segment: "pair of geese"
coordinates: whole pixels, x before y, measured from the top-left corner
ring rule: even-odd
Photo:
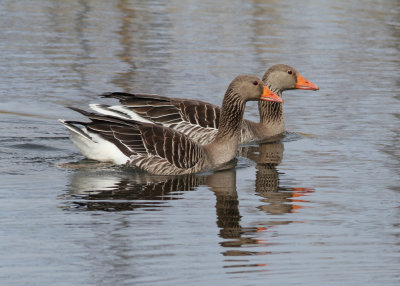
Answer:
[[[165,97],[145,94],[131,94],[119,92],[105,93],[102,97],[119,99],[121,105],[112,106],[100,104],[93,104],[89,107],[98,113],[92,113],[76,108],[71,108],[89,118],[92,122],[69,121],[59,120],[71,132],[71,139],[79,151],[88,158],[100,161],[135,166],[157,175],[179,175],[220,169],[235,158],[239,144],[266,139],[285,132],[284,126],[281,93],[286,90],[295,89],[318,90],[318,86],[310,82],[300,75],[294,68],[287,65],[279,64],[268,69],[261,80],[252,75],[239,75],[228,86],[221,107],[197,100]],[[260,122],[243,120],[246,101],[258,101]]]

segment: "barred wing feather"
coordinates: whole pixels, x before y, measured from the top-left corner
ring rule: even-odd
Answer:
[[[102,95],[106,97],[111,97],[119,99],[124,109],[128,109],[127,113],[132,112],[145,120],[168,127],[175,129],[187,135],[199,143],[204,144],[211,142],[214,138],[219,126],[220,110],[218,106],[201,101],[195,100],[190,100],[178,98],[171,98],[147,94],[134,94],[115,92]],[[121,107],[115,106],[106,106],[110,109],[121,110]],[[99,111],[106,114],[105,110]],[[135,119],[133,115],[131,119]]]

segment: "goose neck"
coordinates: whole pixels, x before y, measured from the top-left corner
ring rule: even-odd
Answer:
[[[227,93],[224,98],[222,105],[219,125],[218,132],[216,136],[216,140],[220,140],[224,138],[234,137],[235,136],[239,136],[241,125],[243,118],[245,106],[246,102],[242,100],[239,96],[234,93]]]
[[[283,107],[282,103],[267,101],[259,100],[258,103],[260,118],[260,123],[264,123],[280,121],[283,120]],[[269,89],[279,96],[282,97],[282,91],[279,89],[268,86]]]

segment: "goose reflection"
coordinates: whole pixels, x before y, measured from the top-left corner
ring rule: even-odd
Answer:
[[[215,195],[216,224],[219,231],[218,236],[222,239],[219,243],[224,250],[221,254],[226,258],[225,268],[246,267],[252,268],[257,267],[258,271],[265,271],[265,264],[254,264],[249,256],[258,255],[267,255],[271,253],[270,249],[271,243],[268,238],[275,234],[274,228],[278,225],[287,225],[294,221],[275,216],[295,212],[301,208],[299,202],[304,201],[300,197],[312,191],[313,189],[281,187],[279,180],[280,174],[276,168],[282,161],[284,146],[282,142],[276,142],[244,147],[240,151],[240,155],[256,162],[256,169],[255,192],[262,204],[255,209],[265,213],[263,220],[251,225],[244,225],[239,206],[239,195],[237,189],[237,168],[232,168],[216,172],[204,174],[194,174],[178,176],[156,176],[143,172],[134,172],[125,168],[105,166],[94,167],[89,164],[88,168],[79,168],[71,174],[69,188],[65,196],[68,205],[66,209],[70,210],[95,211],[108,211],[113,212],[143,209],[150,211],[159,211],[168,206],[170,200],[185,199],[184,193],[190,191],[196,191],[199,186],[204,186]]]
[[[68,205],[65,209],[70,210],[99,211],[130,211],[143,208],[153,211],[158,211],[162,208],[168,206],[168,201],[172,200],[183,199],[182,192],[193,191],[199,186],[206,186],[216,196],[216,223],[219,229],[219,236],[224,239],[234,239],[236,241],[222,242],[221,245],[227,247],[253,243],[251,238],[242,238],[244,233],[248,234],[256,232],[258,228],[243,228],[240,223],[241,217],[239,209],[239,201],[236,186],[236,169],[232,168],[208,174],[193,174],[177,176],[156,176],[143,172],[131,172],[123,168],[117,169],[106,167],[93,168],[94,163],[87,166],[85,162],[78,164],[86,168],[79,168],[72,173],[68,191],[64,197]]]
[[[284,144],[281,142],[274,142],[270,143],[263,143],[258,145],[242,147],[239,151],[239,156],[248,158],[256,163],[256,170],[255,191],[263,204],[257,207],[258,210],[266,213],[265,220],[260,222],[257,226],[253,227],[240,226],[240,218],[237,200],[235,202],[236,190],[236,186],[231,189],[230,196],[226,196],[226,192],[215,192],[217,197],[217,203],[218,225],[220,228],[220,236],[226,239],[220,244],[228,249],[222,254],[228,258],[226,268],[249,267],[258,267],[258,271],[265,271],[264,264],[254,264],[250,258],[243,258],[255,255],[267,255],[272,253],[268,248],[273,244],[264,238],[269,237],[268,232],[272,233],[275,226],[280,225],[287,225],[293,222],[292,220],[283,219],[283,216],[278,217],[275,215],[282,215],[295,212],[301,208],[300,202],[307,202],[299,197],[306,195],[314,190],[309,188],[285,187],[280,186],[279,173],[276,167],[282,162],[284,149]],[[257,251],[253,250],[252,246],[258,246]]]
[[[248,158],[257,163],[256,168],[256,177],[255,190],[258,195],[262,197],[261,202],[266,203],[258,207],[258,209],[272,215],[278,215],[288,213],[292,213],[302,208],[302,205],[298,204],[299,203],[307,202],[306,200],[299,198],[315,191],[311,188],[291,187],[284,187],[280,186],[279,173],[276,167],[282,162],[284,149],[284,144],[281,142],[274,142],[272,143],[262,143],[256,146],[243,147],[240,151],[240,155]]]
[[[69,202],[71,209],[77,209],[92,211],[127,211],[142,208],[151,208],[152,211],[160,210],[163,206],[167,206],[167,201],[172,200],[182,199],[181,194],[182,192],[194,190],[198,186],[203,184],[207,176],[194,175],[174,176],[169,177],[165,176],[156,176],[143,172],[132,172],[124,168],[109,169],[95,168],[80,168],[72,174],[68,192],[65,197]]]
[[[183,192],[194,191],[199,186],[206,186],[215,194],[216,202],[217,225],[220,230],[220,237],[226,239],[237,238],[237,241],[223,242],[222,245],[239,245],[250,242],[241,240],[243,234],[258,232],[266,227],[245,228],[240,225],[241,217],[239,210],[239,201],[236,186],[236,168],[231,168],[226,170],[205,174],[194,174],[178,176],[157,176],[139,171],[133,172],[127,168],[104,166],[98,166],[88,161],[87,168],[78,168],[71,175],[69,188],[65,196],[69,209],[95,211],[126,211],[144,208],[155,211],[167,206],[169,200],[184,199]],[[271,215],[290,213],[297,211],[301,208],[300,202],[307,202],[301,198],[314,190],[307,188],[296,188],[280,187],[279,182],[279,173],[276,167],[282,162],[284,147],[282,142],[276,142],[244,147],[240,149],[240,155],[256,162],[256,172],[255,191],[263,204],[257,207],[257,209]],[[290,221],[282,222],[266,222],[267,227],[271,225],[291,223]]]

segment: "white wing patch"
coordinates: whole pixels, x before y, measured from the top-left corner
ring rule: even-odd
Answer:
[[[113,116],[127,120],[132,120],[136,121],[149,123],[153,123],[153,122],[142,117],[130,109],[124,106],[120,105],[111,106],[99,104],[89,104],[90,108],[95,111],[103,115]]]

